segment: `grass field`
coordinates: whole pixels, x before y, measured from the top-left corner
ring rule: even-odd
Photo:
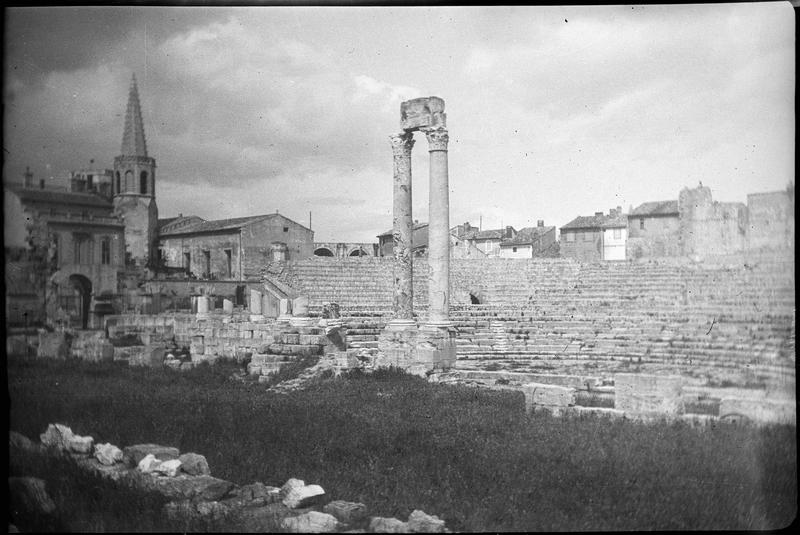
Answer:
[[[543,414],[526,415],[521,393],[432,384],[392,370],[321,381],[304,391],[283,395],[266,393],[264,385],[231,381],[232,365],[202,366],[187,372],[133,368],[113,363],[56,362],[11,360],[8,364],[11,428],[36,440],[50,422],[65,423],[77,433],[122,446],[149,441],[205,454],[214,475],[243,485],[257,480],[277,487],[293,476],[322,486],[331,498],[367,503],[371,515],[404,518],[415,508],[442,517],[453,531],[490,531],[776,529],[786,526],[795,519],[797,499],[796,428],[785,426],[754,428],[724,425],[698,430],[681,423],[654,425],[590,418],[556,418]]]

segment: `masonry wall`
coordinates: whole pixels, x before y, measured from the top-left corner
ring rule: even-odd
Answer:
[[[125,244],[126,252],[140,265],[144,265],[146,260],[154,254],[156,235],[158,224],[158,214],[155,199],[145,195],[134,195],[128,194],[115,197],[114,202],[115,212],[119,214],[125,225]]]
[[[680,255],[680,218],[676,214],[665,216],[651,216],[629,217],[628,226],[627,258],[634,259],[649,257],[667,257]],[[642,229],[642,220],[645,224]]]
[[[593,261],[601,259],[602,243],[602,235],[600,230],[584,229],[574,230],[566,229],[561,232],[561,240],[560,249],[562,257],[585,261]],[[568,234],[574,235],[574,241],[569,241]]]
[[[794,249],[794,196],[793,191],[779,191],[766,193],[750,194],[747,198],[748,213],[747,236],[747,244],[749,251]]]
[[[242,261],[239,234],[238,230],[211,234],[166,237],[161,240],[160,248],[167,266],[178,267],[184,267],[184,253],[190,253],[190,263],[189,270],[197,277],[219,280],[241,280],[240,261]],[[208,272],[205,263],[205,251],[208,251],[210,268]],[[225,250],[231,250],[230,271],[228,273],[228,259]]]
[[[679,195],[681,254],[685,256],[703,256],[736,253],[746,249],[747,207],[741,203],[721,203],[712,200],[710,188],[701,186],[694,189],[684,188]]]
[[[283,216],[279,216],[250,224],[242,228],[243,266],[243,274],[245,278],[258,275],[263,267],[267,265],[272,259],[272,242],[286,243],[288,260],[296,260],[311,257],[314,251],[313,232],[305,227]]]

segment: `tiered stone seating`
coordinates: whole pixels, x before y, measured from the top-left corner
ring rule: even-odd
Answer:
[[[743,370],[762,376],[794,374],[794,263],[773,261],[752,265],[697,265],[673,262],[629,263],[581,263],[565,259],[521,259],[455,260],[451,261],[451,317],[458,330],[459,366],[485,366],[488,361],[538,368],[561,368],[577,365],[595,369],[637,366],[658,370],[703,373],[704,368]],[[310,296],[312,314],[319,313],[323,302],[332,301],[340,304],[351,343],[371,347],[392,311],[392,258],[360,258],[338,259],[316,258],[289,264],[288,270],[300,293]],[[415,310],[421,322],[427,318],[426,262],[415,261]],[[470,304],[470,294],[482,303]]]

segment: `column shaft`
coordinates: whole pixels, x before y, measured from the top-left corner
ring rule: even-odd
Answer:
[[[450,260],[449,219],[449,195],[448,154],[447,150],[448,136],[447,130],[442,127],[426,131],[429,144],[430,159],[429,214],[428,256],[429,270],[429,324],[435,326],[449,326],[449,268]]]
[[[411,132],[391,136],[394,158],[393,217],[394,286],[393,301],[394,318],[391,323],[395,325],[407,325],[414,324],[413,315],[413,260],[412,256],[413,238],[412,195],[411,153],[414,142]]]

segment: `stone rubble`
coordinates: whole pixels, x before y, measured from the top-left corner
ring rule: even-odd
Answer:
[[[69,441],[78,438],[81,444],[93,444],[93,437],[78,437],[64,424],[50,424],[40,438],[44,448],[50,448],[58,454],[73,455],[79,466],[112,480],[158,492],[170,500],[164,507],[163,514],[176,521],[199,519],[233,522],[247,532],[278,528],[291,533],[362,533],[366,531],[380,533],[448,533],[443,520],[419,510],[412,511],[406,523],[396,518],[368,517],[366,504],[335,499],[325,504],[327,495],[321,486],[314,484],[307,485],[302,479],[290,478],[280,488],[256,482],[241,486],[212,476],[205,457],[195,453],[180,453],[177,448],[152,444],[138,444],[121,449],[109,443],[100,443],[77,455],[68,448]],[[55,512],[55,506],[45,491],[44,481],[33,478],[9,478],[9,489],[16,489],[16,496],[30,501],[43,512]],[[40,447],[23,435],[9,431],[10,450],[34,451]]]

